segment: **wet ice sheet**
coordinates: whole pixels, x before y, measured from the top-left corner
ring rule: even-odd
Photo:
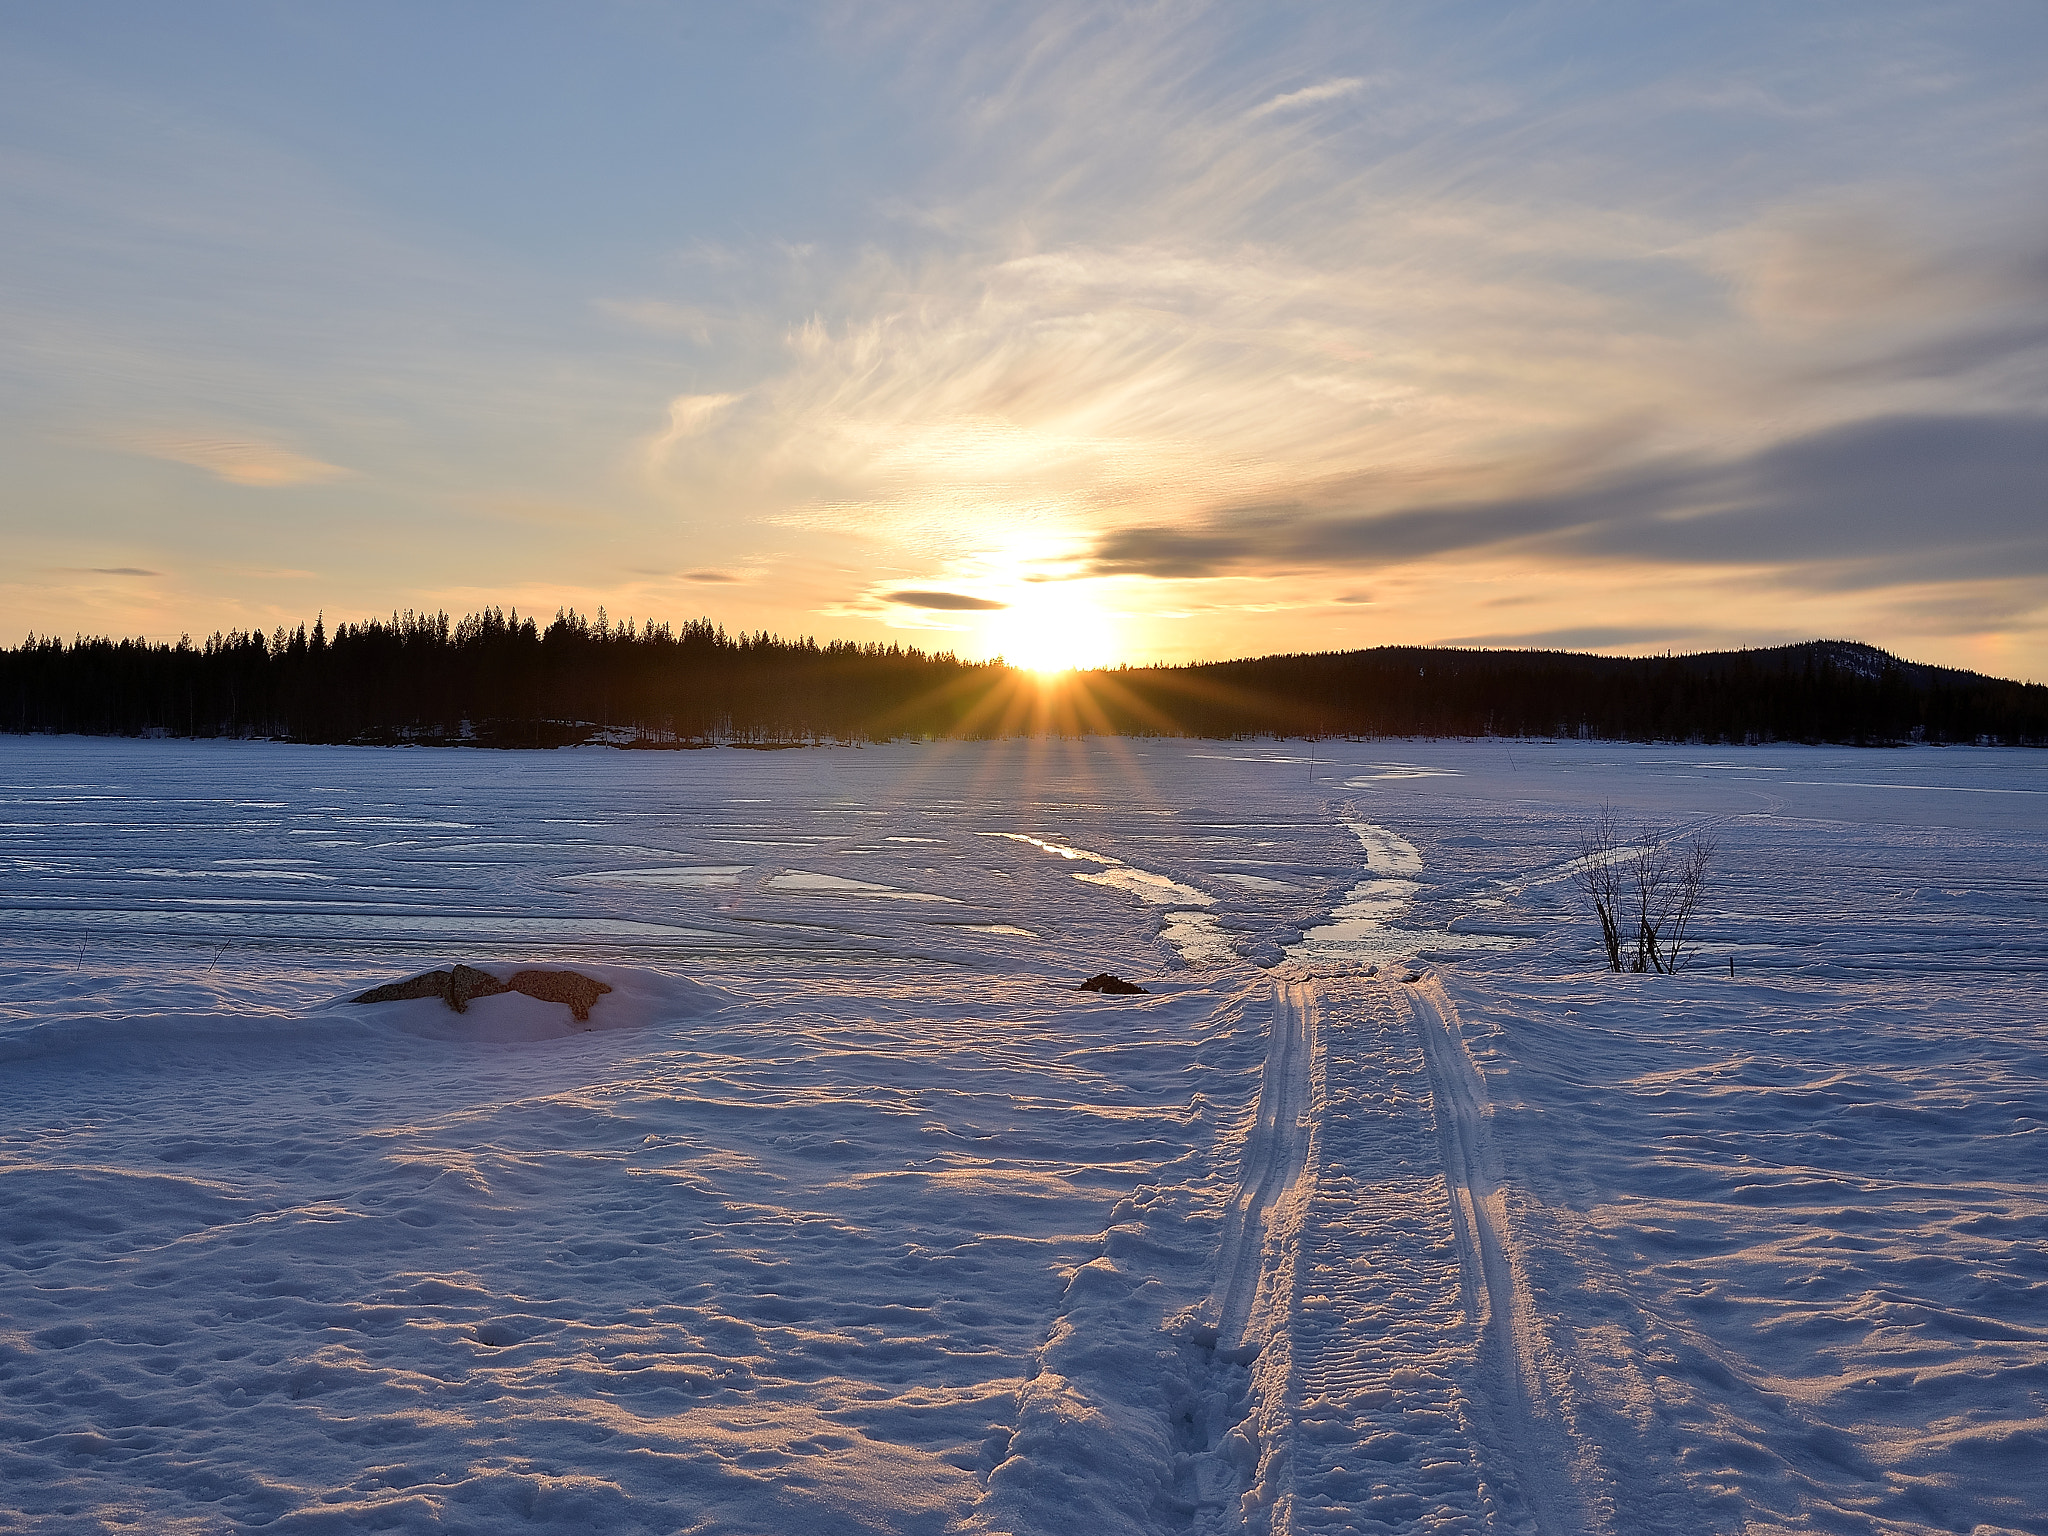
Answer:
[[[1308,967],[1348,964],[1376,967],[1426,948],[1436,952],[1515,947],[1515,937],[1462,931],[1417,929],[1408,918],[1421,887],[1417,877],[1425,870],[1422,856],[1412,844],[1383,827],[1356,820],[1345,823],[1361,843],[1370,877],[1355,884],[1325,921],[1309,928],[1287,952],[1291,960]],[[1397,777],[1446,776],[1404,772]]]

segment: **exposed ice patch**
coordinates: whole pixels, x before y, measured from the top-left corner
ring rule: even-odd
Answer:
[[[274,868],[201,869],[195,870],[161,867],[130,868],[125,873],[134,876],[177,879],[228,878],[320,882],[332,882],[335,877],[308,871]]]
[[[564,883],[614,884],[632,886],[664,886],[688,889],[703,889],[737,885],[737,877],[749,866],[743,865],[720,865],[618,870],[588,872],[564,877]]]
[[[1221,929],[1215,914],[1189,910],[1174,910],[1166,916],[1161,936],[1187,960],[1195,963],[1228,961],[1234,957],[1235,951],[1227,935]]]
[[[957,898],[923,892],[907,891],[885,885],[810,871],[789,871],[765,881],[764,889],[818,895],[833,895],[958,904]]]
[[[1075,881],[1121,890],[1149,906],[1183,908],[1215,906],[1216,897],[1166,876],[1131,866],[1120,859],[1026,834],[1001,832],[979,834],[1025,843],[1066,860],[1086,860],[1107,866],[1099,871],[1074,873]],[[1203,964],[1234,959],[1235,951],[1214,915],[1176,910],[1165,919],[1159,936],[1190,963]]]
[[[475,824],[465,822],[372,815],[337,816],[331,817],[337,824],[445,830],[475,830]],[[596,826],[602,824],[593,822],[570,822],[565,824]],[[555,823],[559,819],[547,818],[548,823]]]
[[[1423,862],[1418,850],[1404,839],[1375,824],[1347,820],[1346,825],[1358,838],[1366,852],[1368,869],[1385,874],[1415,874],[1422,870]]]
[[[1352,888],[1343,904],[1332,911],[1332,923],[1317,929],[1317,933],[1332,939],[1353,939],[1365,936],[1367,931],[1381,928],[1410,907],[1418,886],[1414,881],[1381,879],[1363,881]]]
[[[1290,958],[1305,962],[1327,961],[1377,964],[1420,951],[1495,949],[1511,947],[1521,939],[1504,935],[1402,927],[1397,921],[1410,910],[1421,883],[1408,877],[1421,874],[1424,865],[1418,849],[1398,835],[1374,824],[1347,820],[1346,824],[1359,839],[1374,877],[1356,883],[1324,923],[1308,928],[1300,942],[1286,949]]]
[[[1396,780],[1460,776],[1458,770],[1441,767],[1411,764],[1390,763],[1370,765],[1376,771],[1355,775],[1343,781],[1346,788],[1374,788],[1379,782]]]
[[[1106,864],[1118,864],[1123,862],[1113,857],[1019,833],[996,832],[979,835],[1003,838],[1036,846],[1044,851],[1069,860],[1086,860]]]
[[[1099,872],[1074,874],[1074,879],[1124,890],[1151,905],[1213,906],[1215,897],[1160,875],[1119,865]]]
[[[1300,889],[1299,886],[1265,877],[1235,872],[1215,872],[1214,878],[1257,891],[1292,892]]]

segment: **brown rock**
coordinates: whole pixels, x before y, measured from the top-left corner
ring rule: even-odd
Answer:
[[[357,996],[354,1001],[362,1004],[432,997],[448,999],[450,972],[438,970],[419,975],[402,982],[385,984],[371,989]]]
[[[610,985],[570,970],[555,971],[528,969],[514,973],[508,989],[545,1001],[565,1003],[578,1021],[588,1021],[590,1009],[600,996],[613,990]]]
[[[516,973],[508,984],[480,969],[458,964],[452,971],[438,970],[365,991],[353,1000],[362,1004],[438,996],[455,1012],[463,1013],[472,999],[516,991],[543,1001],[565,1003],[578,1021],[588,1021],[590,1008],[600,996],[613,990],[608,984],[569,970],[553,971],[526,968]]]
[[[1111,973],[1103,972],[1089,978],[1078,985],[1077,989],[1109,994],[1146,994],[1148,989],[1125,980]]]
[[[467,1003],[474,998],[500,994],[510,990],[506,984],[484,971],[458,964],[449,975],[448,989],[445,995],[449,1007],[459,1013],[466,1012]]]
[[[355,999],[359,1004],[430,997],[438,997],[457,1013],[466,1012],[468,1002],[474,998],[499,994],[511,989],[488,973],[459,963],[452,971],[438,970],[413,977],[403,982],[383,985],[365,992]]]

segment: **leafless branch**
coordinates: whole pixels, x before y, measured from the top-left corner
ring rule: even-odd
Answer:
[[[1581,831],[1576,841],[1577,865],[1572,879],[1593,905],[1597,916],[1610,969],[1622,970],[1622,935],[1620,923],[1620,882],[1617,862],[1620,835],[1613,807],[1603,805],[1594,823]]]
[[[1613,808],[1604,805],[1595,821],[1578,834],[1573,881],[1590,902],[1599,921],[1610,970],[1673,974],[1683,962],[1686,944],[1717,845],[1705,832],[1681,840],[1646,824],[1632,838],[1624,843]]]
[[[1678,865],[1674,901],[1671,917],[1666,970],[1675,973],[1683,962],[1683,951],[1692,921],[1705,888],[1707,875],[1718,846],[1711,834],[1699,831],[1688,841]]]

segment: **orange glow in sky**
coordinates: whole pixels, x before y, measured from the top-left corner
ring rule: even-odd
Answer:
[[[1920,659],[2048,679],[2048,303],[2038,191],[2048,13],[2023,0],[1834,11],[1740,0],[1708,9],[1297,6],[1121,8],[1052,4],[710,11],[681,28],[665,7],[523,9],[494,27],[486,70],[463,12],[337,12],[317,48],[286,11],[13,7],[0,20],[12,169],[0,169],[0,402],[0,607],[17,633],[150,635],[502,605],[914,645],[1044,669],[1409,643],[1660,652],[1845,637]]]

